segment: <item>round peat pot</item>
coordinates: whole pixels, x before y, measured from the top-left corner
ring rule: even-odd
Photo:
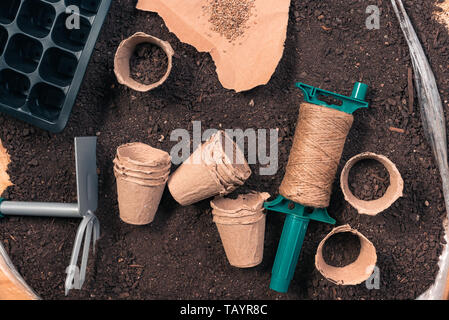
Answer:
[[[170,74],[172,67],[172,58],[174,54],[174,50],[168,42],[159,39],[153,36],[140,32],[138,32],[121,42],[117,50],[114,61],[114,71],[119,83],[125,85],[134,90],[141,92],[146,92],[158,87],[164,83]],[[131,77],[130,62],[132,56],[138,44],[148,43],[155,45],[161,48],[166,54],[168,61],[168,65],[167,70],[164,76],[156,82],[149,85],[138,82]]]
[[[355,156],[346,163],[341,173],[340,181],[340,185],[346,201],[347,201],[361,214],[373,215],[374,216],[390,207],[395,201],[403,195],[403,187],[404,183],[400,173],[394,163],[384,156],[369,152],[365,152]],[[390,184],[385,193],[381,198],[375,200],[367,201],[359,199],[351,192],[348,181],[351,168],[358,162],[365,159],[372,159],[381,163],[388,171],[390,178]]]

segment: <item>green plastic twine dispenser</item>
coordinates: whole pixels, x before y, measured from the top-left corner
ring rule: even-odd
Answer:
[[[293,277],[309,222],[311,220],[332,224],[335,224],[335,220],[329,216],[326,208],[314,208],[306,207],[290,200],[280,195],[273,201],[264,203],[264,206],[267,210],[285,213],[286,217],[273,268],[270,286],[271,289],[283,293],[288,291],[289,284]],[[335,109],[350,114],[362,107],[368,107],[368,103],[364,100],[366,96],[368,85],[357,82],[350,97],[313,87],[302,83],[297,83],[296,86],[304,91],[304,100],[310,103]],[[340,106],[332,104],[332,105],[320,100],[320,96],[330,97],[338,100],[342,102]]]

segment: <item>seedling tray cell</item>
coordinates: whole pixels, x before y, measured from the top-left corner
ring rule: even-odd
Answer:
[[[0,0],[0,111],[6,113],[44,129],[53,132],[61,132],[66,125],[100,31],[110,6],[112,0]],[[78,9],[70,12],[69,7]]]

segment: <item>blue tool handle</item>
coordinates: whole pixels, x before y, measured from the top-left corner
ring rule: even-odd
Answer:
[[[272,275],[270,285],[270,289],[283,293],[287,292],[290,283],[293,277],[299,257],[306,232],[308,227],[309,219],[300,218],[293,214],[287,214],[277,252],[274,264],[272,270]]]

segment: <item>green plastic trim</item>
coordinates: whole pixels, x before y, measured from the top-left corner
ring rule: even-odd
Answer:
[[[270,289],[278,292],[285,293],[288,291],[289,284],[293,278],[294,274],[299,258],[303,242],[308,229],[309,220],[297,217],[293,214],[287,214],[278,247],[274,264],[272,270],[272,274],[270,282]]]
[[[265,202],[264,207],[268,210],[275,211],[287,214],[272,270],[272,275],[270,285],[270,289],[283,293],[287,292],[290,283],[293,277],[300,254],[303,242],[306,234],[309,221],[312,220],[332,224],[337,222],[329,216],[326,208],[313,208],[304,206],[287,199],[280,194],[276,199],[270,202]]]
[[[365,100],[368,87],[366,84],[359,82],[355,83],[352,93],[350,97],[345,96],[329,91],[321,89],[302,83],[297,82],[296,85],[299,88],[304,92],[304,97],[307,102],[314,104],[323,106],[341,111],[350,114],[361,108],[367,108],[369,104]],[[331,97],[341,101],[342,102],[341,106],[333,104],[331,105],[319,99],[320,95],[321,96]]]
[[[270,289],[283,293],[287,292],[290,283],[293,277],[310,220],[313,220],[330,224],[336,224],[335,220],[329,216],[326,208],[315,208],[307,207],[289,200],[280,194],[274,201],[264,203],[264,207],[268,210],[284,213],[287,215],[285,221],[275,260],[272,271],[272,275],[270,285]],[[296,83],[296,86],[304,92],[305,101],[313,104],[335,109],[350,114],[361,108],[367,108],[369,104],[365,101],[368,85],[357,82],[354,86],[351,96],[349,97],[301,83]],[[321,100],[319,96],[331,97],[342,102],[341,105],[329,104]]]
[[[279,212],[287,214],[294,214],[297,218],[301,218],[309,220],[313,220],[317,221],[331,224],[335,224],[337,222],[332,218],[330,217],[328,213],[326,208],[316,208],[306,207],[302,205],[289,200],[281,195],[279,195],[276,199],[270,202],[265,202],[264,206],[267,210]]]

